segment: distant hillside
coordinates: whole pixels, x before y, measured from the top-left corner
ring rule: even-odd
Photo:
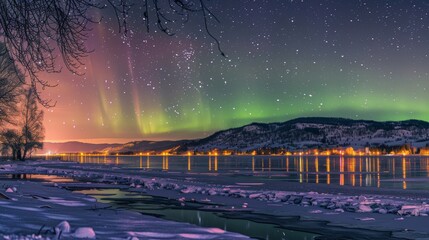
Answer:
[[[191,142],[188,140],[181,140],[177,141],[136,141],[127,143],[119,146],[115,146],[106,148],[104,149],[112,153],[119,153],[136,152],[134,153],[141,152],[161,152],[171,150],[169,151],[174,151],[178,148],[185,144]]]
[[[216,148],[222,150],[226,149],[242,151],[248,151],[260,148],[284,148],[292,150],[319,147],[326,147],[351,146],[355,148],[363,148],[366,146],[378,146],[382,145],[393,146],[403,145],[408,143],[418,147],[426,146],[429,142],[429,123],[424,121],[412,120],[393,122],[395,121],[382,122],[363,120],[356,120],[340,118],[331,118],[314,117],[310,118],[299,118],[281,123],[253,123],[245,126],[217,132],[206,138],[194,141],[186,145],[187,150],[206,151]]]
[[[44,147],[42,151],[39,152],[44,153],[45,153],[49,151],[52,153],[68,153],[89,152],[94,152],[101,151],[107,148],[117,147],[123,145],[121,144],[95,144],[79,142],[75,141],[70,141],[72,142],[56,143],[46,142],[44,143]]]

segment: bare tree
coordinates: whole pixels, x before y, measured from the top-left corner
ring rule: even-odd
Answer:
[[[22,144],[21,137],[17,130],[13,129],[8,129],[2,132],[1,131],[0,137],[2,144],[2,152],[7,152],[11,151],[12,158],[13,160],[20,159],[21,159],[21,148]]]
[[[42,110],[39,110],[38,105],[37,97],[35,93],[33,88],[29,88],[25,94],[23,105],[21,109],[22,125],[21,133],[22,149],[22,159],[26,159],[27,155],[32,153],[31,152],[36,149],[43,149],[44,132],[43,119],[44,114]]]
[[[140,17],[149,32],[151,24],[170,36],[174,33],[169,29],[172,24],[179,21],[186,22],[191,14],[201,16],[207,33],[216,43],[220,53],[225,56],[220,47],[219,40],[209,31],[210,20],[219,21],[208,8],[205,0],[79,0],[1,0],[0,5],[0,40],[5,43],[13,59],[19,63],[31,81],[31,86],[36,89],[40,87],[44,88],[52,85],[38,77],[38,72],[57,72],[61,70],[56,60],[60,56],[65,67],[73,73],[80,74],[79,68],[83,63],[82,59],[90,52],[85,45],[90,29],[90,24],[101,21],[90,16],[93,9],[112,8],[117,19],[119,31],[126,37],[129,31],[129,18],[133,13]],[[43,101],[39,98],[42,104],[49,106],[49,102]],[[39,96],[37,90],[35,95]]]
[[[17,104],[19,100],[21,93],[22,86],[24,82],[24,78],[22,74],[20,74],[14,63],[13,59],[9,55],[5,45],[0,43],[0,127],[2,127],[4,123],[11,123],[13,117],[17,111]]]
[[[12,127],[2,132],[0,139],[4,148],[9,148],[12,153],[13,159],[25,160],[29,154],[31,154],[33,150],[43,148],[44,133],[43,118],[43,111],[39,109],[37,97],[33,88],[29,88],[22,97],[22,100],[19,106],[20,107],[18,119]]]

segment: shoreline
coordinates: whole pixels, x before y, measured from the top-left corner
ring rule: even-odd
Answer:
[[[330,155],[322,154],[289,154],[291,155],[283,154],[255,154],[257,155],[249,154],[199,154],[161,154],[163,153],[155,154],[141,154],[137,153],[131,154],[105,154],[77,152],[71,153],[47,154],[38,154],[34,155],[41,159],[50,160],[55,160],[59,159],[63,157],[80,157],[78,156],[87,157],[119,157],[123,156],[132,157],[161,157],[166,156],[173,157],[177,156],[182,157],[215,157],[213,156],[222,157],[229,157],[234,156],[241,157],[305,157],[362,157],[429,157],[429,154],[367,154],[361,155],[357,154],[353,155],[329,154]]]
[[[256,213],[267,214],[278,217],[287,216],[299,216],[303,219],[309,219],[319,221],[328,221],[329,225],[349,228],[359,228],[373,230],[394,232],[392,237],[414,239],[418,237],[429,237],[429,233],[426,226],[428,218],[426,213],[429,209],[425,202],[429,202],[429,194],[417,190],[410,192],[405,191],[372,189],[359,189],[347,186],[342,187],[310,184],[289,183],[285,182],[267,181],[260,185],[249,182],[242,182],[240,177],[219,174],[213,175],[177,173],[124,169],[115,166],[111,166],[53,161],[37,161],[33,162],[0,164],[0,173],[21,173],[46,174],[71,177],[101,182],[113,187],[121,186],[129,190],[174,199],[197,200],[195,201],[208,200],[213,204],[225,204],[225,210],[251,210]],[[384,206],[392,206],[396,209],[390,213],[382,211]],[[327,204],[332,204],[331,208],[322,207],[322,199],[328,199]],[[79,184],[62,183],[58,187],[78,186]],[[380,214],[372,212],[379,207]],[[246,208],[243,207],[246,202]]]

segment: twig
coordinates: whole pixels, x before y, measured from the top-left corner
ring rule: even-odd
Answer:
[[[42,231],[45,226],[45,224],[43,224],[41,228],[39,230],[36,235],[40,235]]]

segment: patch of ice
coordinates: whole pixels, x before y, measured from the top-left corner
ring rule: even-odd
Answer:
[[[252,193],[254,194],[250,194],[249,197],[250,199],[254,199],[258,198],[263,194],[259,193]]]
[[[377,211],[381,214],[386,214],[389,212],[385,209],[379,209],[379,211]]]
[[[4,207],[15,209],[28,211],[32,211],[39,212],[43,211],[42,209],[29,207],[16,206],[10,205],[5,205]]]
[[[128,232],[128,234],[134,237],[141,237],[158,238],[172,238],[176,237],[176,234],[167,233],[149,232]]]
[[[195,189],[193,188],[187,187],[189,188],[182,189],[181,192],[186,194],[190,193],[194,193],[195,191]]]
[[[52,197],[49,199],[39,199],[43,201],[52,203],[64,206],[76,207],[81,206],[86,206],[87,204],[77,201],[70,200],[66,200],[61,198],[56,197]]]
[[[261,186],[265,184],[263,183],[256,182],[250,183],[251,182],[247,183],[238,183],[240,182],[236,183],[236,185],[249,186]]]
[[[13,215],[9,214],[5,214],[3,213],[1,214],[0,215],[1,218],[18,219],[20,217]]]
[[[210,233],[220,234],[224,234],[225,232],[226,231],[218,228],[206,228],[205,230]]]
[[[70,233],[70,229],[71,229],[70,225],[67,221],[63,221],[61,222],[54,228],[57,229],[63,233]]]
[[[408,210],[417,208],[420,206],[414,205],[403,205],[401,208],[401,210]]]
[[[190,233],[183,233],[179,234],[180,237],[190,239],[212,239],[216,237],[217,236],[211,235],[196,234]]]
[[[360,206],[359,204],[359,210],[357,211],[362,212],[372,212],[372,208],[369,206],[361,204]]]
[[[71,220],[75,221],[82,220],[78,218],[77,218],[62,214],[45,213],[42,213],[48,218],[58,220],[68,219],[70,222]]]
[[[375,221],[375,218],[367,217],[363,217],[365,218],[356,218],[357,220],[364,221]]]
[[[364,196],[359,196],[358,200],[360,201],[358,202],[363,202],[367,200],[368,199]]]
[[[75,232],[73,233],[73,237],[76,238],[82,238],[91,239],[95,239],[96,235],[94,231],[91,227],[79,227],[81,228],[77,228]]]

